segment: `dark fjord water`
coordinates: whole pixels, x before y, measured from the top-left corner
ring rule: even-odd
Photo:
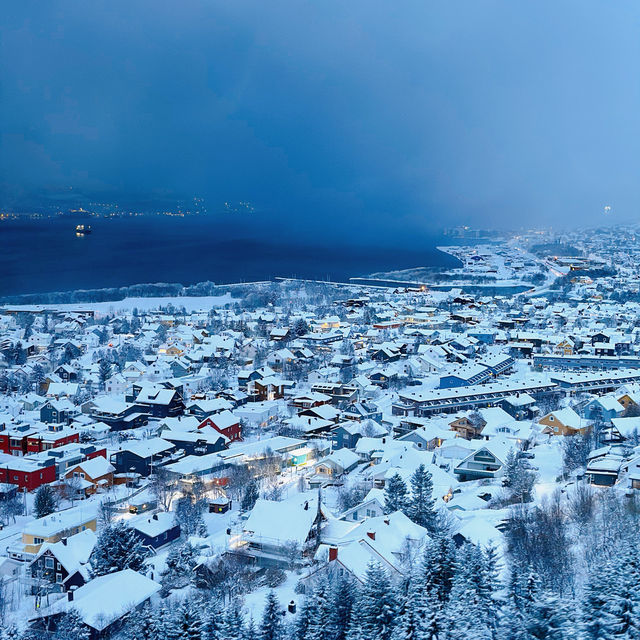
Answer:
[[[382,248],[371,242],[366,246],[343,246],[306,239],[282,239],[281,234],[255,231],[250,224],[229,223],[205,217],[140,216],[132,218],[77,218],[63,217],[39,220],[23,219],[0,222],[0,296],[121,286],[143,283],[170,282],[188,284],[208,280],[218,283],[264,280],[279,276],[346,281],[349,277],[365,275],[372,272],[417,267],[452,267],[458,263],[455,259],[438,251],[435,247],[447,241],[440,237],[425,238],[422,249]],[[93,231],[90,236],[76,237],[74,230],[77,223],[91,224]]]

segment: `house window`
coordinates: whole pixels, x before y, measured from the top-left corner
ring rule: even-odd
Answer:
[[[45,559],[45,567],[49,569],[53,569],[54,567],[54,562],[53,558],[47,557]]]
[[[42,544],[44,543],[44,539],[39,537],[34,537],[34,544],[39,545],[37,544]]]
[[[56,583],[61,584],[62,582],[62,573],[56,573]]]

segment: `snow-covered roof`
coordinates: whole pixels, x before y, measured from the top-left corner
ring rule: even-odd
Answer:
[[[59,613],[64,613],[72,609],[76,611],[85,624],[98,631],[102,631],[148,599],[160,590],[161,585],[137,572],[130,569],[119,571],[95,578],[78,589],[74,593],[73,601],[64,598],[55,602],[50,606],[41,610],[37,618],[47,617]]]

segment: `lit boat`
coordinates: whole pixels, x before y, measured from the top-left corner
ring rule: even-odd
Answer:
[[[91,233],[92,231],[91,226],[82,224],[78,224],[75,229],[76,233],[76,236],[83,236]]]

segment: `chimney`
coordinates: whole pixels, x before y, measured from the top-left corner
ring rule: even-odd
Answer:
[[[304,508],[305,512],[306,511],[309,509],[309,505],[308,501],[305,501]]]
[[[64,546],[67,546],[67,538],[65,537],[66,538],[62,538],[61,541]]]
[[[338,555],[338,547],[336,546],[333,546],[329,547],[329,554],[328,558],[329,562],[334,561],[337,559]]]
[[[288,610],[291,614],[295,614],[296,612],[296,608],[297,608],[295,603],[292,599],[288,605]]]
[[[67,593],[69,602],[73,602],[74,598],[74,592],[73,590],[69,590]]]
[[[158,516],[159,515],[155,514],[153,515],[153,519],[157,521],[158,520]]]
[[[367,530],[367,535],[370,539],[375,540],[375,535],[376,535],[374,530],[369,530],[368,532]]]
[[[385,517],[384,522],[386,525],[390,525],[390,521],[389,517]]]

